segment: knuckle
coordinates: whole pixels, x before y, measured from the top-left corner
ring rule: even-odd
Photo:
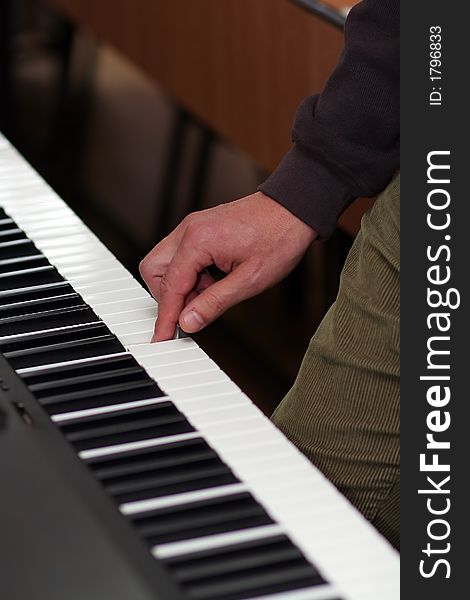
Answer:
[[[166,274],[164,274],[161,279],[160,284],[160,288],[159,293],[160,291],[160,296],[164,296],[168,294],[171,290],[171,285]]]
[[[185,233],[185,237],[191,239],[195,239],[201,242],[205,240],[210,232],[210,225],[197,213],[191,213],[187,218]]]
[[[197,238],[200,236],[201,228],[201,224],[196,220],[191,220],[187,225],[185,233],[185,237],[186,239],[191,238]]]
[[[188,229],[194,228],[195,224],[197,221],[197,213],[189,213],[189,214],[185,216],[181,223],[181,224],[184,228],[184,230],[186,233]]]
[[[212,292],[210,289],[205,291],[205,298],[206,304],[210,312],[214,314],[219,314],[223,313],[226,309],[226,304],[223,299],[219,294]]]
[[[140,261],[139,266],[139,272],[143,279],[146,280],[150,275],[150,270],[148,260],[146,256],[145,258]]]

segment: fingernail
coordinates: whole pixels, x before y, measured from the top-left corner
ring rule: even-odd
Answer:
[[[200,315],[193,309],[185,313],[181,318],[181,325],[183,330],[192,333],[199,331],[203,327],[204,323]]]

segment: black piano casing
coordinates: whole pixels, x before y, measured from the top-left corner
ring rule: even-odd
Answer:
[[[88,470],[4,358],[0,355],[0,486],[0,599],[5,600],[177,600],[183,596],[168,576],[163,566],[155,559]],[[24,414],[18,404],[24,404]]]

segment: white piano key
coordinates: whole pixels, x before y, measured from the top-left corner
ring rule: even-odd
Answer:
[[[71,236],[62,236],[57,238],[47,239],[48,238],[43,239],[40,237],[34,236],[34,241],[38,248],[44,251],[47,251],[59,248],[65,248],[77,246],[81,246],[82,244],[93,243],[97,243],[91,233],[85,231],[84,233],[78,233]]]
[[[251,419],[248,421],[242,421],[242,427],[234,427],[227,430],[227,428],[214,428],[210,431],[205,431],[201,433],[212,447],[217,448],[227,448],[242,445],[246,447],[261,448],[271,441],[279,440],[279,436],[278,431],[273,428],[268,426],[267,423],[259,419]]]
[[[203,373],[215,370],[219,370],[218,366],[211,360],[203,358],[174,365],[161,367],[157,366],[147,369],[147,371],[157,382],[162,381],[162,382],[173,377],[180,377],[184,375]]]
[[[89,232],[84,224],[74,214],[70,209],[39,208],[37,213],[27,213],[20,215],[15,214],[15,220],[19,226],[28,232],[28,236],[32,238],[42,234],[46,229],[50,231],[52,236],[55,236],[62,231],[64,231],[64,226],[68,229],[73,227],[82,232]]]
[[[115,271],[113,278],[117,278],[116,274],[119,272],[120,266],[110,262],[108,259],[106,262],[98,262],[93,270],[88,265],[84,265],[77,269],[74,267],[71,268],[66,266],[62,267],[55,264],[57,269],[64,279],[66,279],[73,287],[77,283],[90,283],[98,282],[100,277],[102,282],[109,271]]]
[[[191,389],[197,390],[198,386],[203,386],[212,383],[218,383],[230,381],[228,377],[221,369],[217,369],[210,371],[205,371],[196,373],[184,374],[179,373],[176,375],[159,380],[159,385],[161,389],[170,395],[176,391]]]
[[[104,265],[108,263],[112,264],[116,263],[120,264],[119,261],[108,252],[104,253],[97,257],[95,253],[87,253],[81,252],[78,254],[74,254],[63,256],[55,256],[54,261],[54,265],[59,269],[66,267],[75,268],[92,269],[96,266]]]
[[[23,215],[21,218],[17,219],[17,223],[21,223],[22,227],[27,227],[28,231],[28,235],[35,235],[38,233],[46,230],[51,231],[53,236],[57,230],[63,230],[64,227],[78,226],[85,230],[87,228],[71,210],[61,210],[57,211],[44,209],[40,212],[44,220],[38,221],[37,215]]]
[[[273,430],[260,425],[260,429],[255,427],[254,431],[240,429],[235,427],[228,432],[213,433],[215,432],[201,432],[205,437],[208,443],[216,447],[219,454],[228,464],[236,465],[238,461],[242,464],[253,459],[255,454],[257,463],[272,461],[271,455],[282,455],[291,454],[291,448],[286,439],[280,438]],[[257,432],[262,429],[262,436]]]
[[[182,338],[171,340],[155,343],[147,343],[149,344],[134,347],[130,346],[130,351],[137,357],[155,356],[157,355],[176,352],[190,348],[198,348],[199,346],[191,338],[187,337],[186,338]]]
[[[306,477],[308,478],[309,469],[291,460],[290,468],[286,468],[283,462],[277,471],[275,468],[256,470],[256,467],[250,468],[237,467],[233,472],[243,474],[242,479],[250,488],[251,492],[263,503],[268,497],[268,504],[265,505],[271,510],[275,505],[270,503],[271,498],[277,497],[278,507],[281,503],[282,512],[278,511],[277,515],[284,524],[299,519],[299,510],[301,506],[302,499],[315,497],[314,488],[308,483],[302,480]],[[290,499],[294,494],[296,498],[295,511],[285,512],[286,503],[291,508],[293,508]],[[305,521],[305,514],[302,519]]]
[[[232,381],[227,378],[227,380],[208,383],[193,387],[177,390],[173,390],[171,394],[172,398],[175,402],[182,402],[189,400],[210,399],[214,397],[217,397],[223,394],[228,394],[234,392],[241,392],[240,388]]]
[[[2,201],[2,205],[9,214],[14,214],[15,221],[19,222],[28,220],[31,221],[36,217],[35,223],[39,222],[38,216],[49,215],[52,211],[56,215],[74,215],[73,211],[64,204],[59,202],[54,194],[47,190],[41,192],[35,191],[33,188],[29,187],[19,191],[18,195],[15,197],[9,192],[8,198]]]
[[[152,331],[148,330],[150,331],[145,331],[133,333],[118,335],[116,334],[119,339],[124,346],[134,345],[139,344],[146,344],[150,341],[153,334],[153,329]],[[109,328],[112,329],[112,327]]]
[[[5,208],[5,209],[18,206],[23,199],[32,200],[37,199],[39,203],[42,197],[50,197],[50,193],[48,190],[44,190],[42,181],[38,178],[27,181],[25,176],[24,180],[21,176],[16,179],[7,173],[2,175],[0,198],[1,203]]]
[[[37,248],[47,256],[51,263],[54,263],[56,259],[60,259],[68,256],[87,255],[91,254],[97,258],[108,257],[110,252],[105,248],[97,244],[93,240],[82,241],[80,244],[66,245],[62,247],[49,248],[45,249],[38,243]],[[34,237],[30,239],[34,241]]]
[[[211,397],[212,398],[192,398],[184,400],[180,400],[178,403],[178,408],[184,413],[188,403],[191,403],[191,410],[193,414],[209,412],[223,408],[242,406],[245,404],[245,400],[242,394],[237,391],[233,391],[233,392]],[[173,396],[170,400],[174,401]]]
[[[90,257],[89,261],[84,261],[82,257],[71,264],[66,262],[64,263],[59,260],[54,261],[54,266],[67,276],[78,277],[83,274],[94,274],[99,272],[102,276],[109,270],[119,269],[124,270],[121,264],[114,258],[110,256],[111,257],[103,257],[97,260],[93,257]]]
[[[115,301],[117,295],[115,291],[105,291],[97,292],[84,289],[80,293],[93,309],[95,305],[97,306],[114,301]],[[135,300],[144,298],[148,299],[148,293],[140,287],[136,286],[135,287],[127,288],[118,292],[120,301],[129,300]],[[148,343],[150,340],[147,340]]]
[[[294,464],[295,468],[304,469],[307,473],[311,467],[292,460],[292,455],[289,451],[289,446],[285,444],[272,442],[271,444],[266,443],[262,446],[266,448],[265,452],[261,452],[254,454],[252,449],[248,447],[239,447],[223,452],[219,452],[220,457],[226,462],[232,466],[243,478],[247,477],[247,481],[251,481],[259,473],[266,473],[282,471],[284,469],[291,469]]]
[[[141,320],[129,321],[125,321],[117,324],[109,323],[109,325],[113,332],[118,336],[123,335],[130,333],[137,333],[145,331],[152,332],[154,328],[155,323],[155,319],[152,315],[152,317]]]
[[[178,556],[231,545],[272,537],[286,533],[281,526],[274,524],[236,531],[197,538],[189,540],[168,543],[155,546],[151,550],[153,555],[157,558],[162,559],[166,559]]]
[[[120,512],[126,516],[144,513],[148,511],[200,501],[234,495],[246,491],[246,486],[240,482],[232,484],[188,492],[136,501],[128,502],[119,505]]]
[[[240,417],[230,422],[224,421],[229,426],[222,426],[225,424],[216,422],[212,425],[204,424],[204,429],[201,429],[201,433],[217,447],[218,440],[222,437],[232,438],[234,437],[238,438],[238,441],[242,439],[241,430],[244,435],[251,433],[257,433],[261,436],[264,436],[267,432],[269,435],[269,430],[263,421],[257,418],[249,417]],[[195,423],[197,419],[197,415],[190,418],[190,421],[196,429],[198,427]]]
[[[115,300],[111,302],[95,302],[94,307],[97,312],[105,317],[108,323],[108,319],[114,315],[135,310],[146,309],[153,309],[155,316],[157,313],[157,302],[147,294],[139,298],[124,300]]]
[[[6,205],[3,206],[9,214],[14,212],[14,220],[22,227],[26,227],[29,233],[31,227],[43,223],[60,224],[61,221],[71,219],[79,221],[78,217],[74,214],[72,210],[64,205],[52,205],[48,196],[44,201],[40,202],[34,198],[32,206],[23,207],[15,198],[10,211]],[[37,219],[40,214],[42,220]]]
[[[118,293],[122,291],[134,288],[140,289],[140,286],[136,280],[128,273],[121,275],[117,279],[113,280],[89,283],[85,282],[77,282],[73,287],[80,293],[88,293],[92,294],[112,292]]]
[[[124,325],[133,322],[152,321],[153,325],[155,323],[157,311],[155,303],[152,304],[144,308],[136,308],[129,310],[112,314],[106,316],[106,322],[109,327],[117,325]]]
[[[192,412],[190,406],[185,411],[188,418],[196,428],[205,431],[212,427],[225,424],[229,425],[240,420],[251,419],[258,419],[260,423],[264,423],[264,418],[259,414],[259,410],[250,402],[246,402],[242,407],[238,406],[234,407],[222,407],[219,409],[215,409],[207,413]]]
[[[35,229],[28,228],[28,235],[34,235],[34,238],[37,243],[42,242],[49,244],[50,241],[55,240],[65,241],[67,238],[72,240],[76,237],[84,235],[88,237],[89,233],[85,226],[79,222],[77,223],[69,224],[63,223],[62,227],[42,229]]]
[[[192,361],[206,359],[210,360],[206,353],[201,348],[195,347],[191,347],[177,352],[143,356],[136,356],[136,358],[145,369],[149,370],[155,367],[164,367]],[[152,326],[155,320],[156,319],[151,319]]]
[[[46,228],[60,228],[60,223],[73,224],[73,223],[80,224],[86,228],[86,226],[81,220],[69,207],[62,203],[51,201],[50,195],[39,202],[34,199],[32,204],[28,206],[15,202],[15,221],[23,223],[28,226],[28,233],[31,231],[42,230]],[[37,218],[39,213],[46,218],[40,220]]]
[[[61,274],[78,290],[80,286],[90,286],[96,283],[103,284],[103,279],[109,276],[109,281],[117,281],[132,278],[120,265],[108,265],[103,268],[98,267],[94,270],[83,271],[78,273],[72,270],[62,269]]]
[[[258,440],[257,445],[237,446],[221,451],[218,443],[217,446],[217,452],[221,459],[243,480],[246,472],[252,478],[256,476],[255,472],[266,472],[266,470],[277,470],[277,466],[278,460],[284,460],[292,465],[292,458],[287,445],[272,439],[270,440]],[[245,470],[245,465],[249,466]]]
[[[26,190],[30,189],[34,190],[34,197],[41,197],[45,195],[51,196],[53,192],[49,186],[41,179],[37,173],[19,165],[14,165],[10,163],[9,168],[2,169],[1,174],[2,182],[1,189],[5,194],[6,200],[9,200],[13,197],[23,198],[31,199],[31,194],[26,194]],[[13,193],[17,194],[14,196]]]

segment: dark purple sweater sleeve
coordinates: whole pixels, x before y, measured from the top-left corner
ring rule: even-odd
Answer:
[[[354,198],[361,196],[372,196],[383,190],[399,166],[399,0],[364,0],[349,13],[345,29],[345,46],[339,62],[321,94],[307,98],[298,108],[292,132],[293,146],[275,170],[259,189],[283,205],[318,232],[321,239],[331,234],[341,213]]]

